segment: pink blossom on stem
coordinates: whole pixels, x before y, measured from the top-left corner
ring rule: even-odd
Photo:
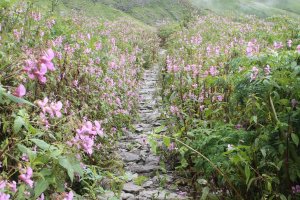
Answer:
[[[33,171],[31,167],[27,167],[26,169],[21,169],[21,175],[19,175],[19,179],[24,182],[32,188],[33,188],[33,184],[34,184],[33,180],[31,180],[33,173]]]

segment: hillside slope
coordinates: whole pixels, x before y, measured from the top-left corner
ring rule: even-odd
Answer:
[[[217,13],[222,14],[245,14],[256,15],[260,17],[267,17],[275,15],[289,15],[287,16],[298,18],[300,13],[300,1],[294,0],[236,0],[228,0],[224,1],[220,0],[191,0],[193,5],[199,8],[205,9],[209,9]]]

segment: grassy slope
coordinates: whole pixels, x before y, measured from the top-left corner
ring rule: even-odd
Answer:
[[[90,0],[62,0],[55,8],[55,12],[56,12],[61,15],[68,15],[75,12],[80,12],[87,16],[100,18],[104,20],[108,20],[112,21],[118,19],[123,19],[125,18],[142,26],[146,28],[152,28],[141,21],[133,17],[126,13],[107,5],[98,2],[94,3]],[[50,10],[51,8],[51,1],[47,0],[38,0],[37,5],[43,10]]]
[[[137,19],[146,23],[147,24],[154,25],[159,22],[164,21],[169,21],[173,22],[181,19],[184,17],[187,10],[187,5],[185,0],[97,0],[104,4],[109,5],[118,9],[122,10]]]
[[[297,18],[300,17],[300,1],[296,0],[239,0],[191,0],[196,7],[209,9],[221,14],[233,13],[234,14],[242,14],[240,13],[257,15],[261,17],[268,17],[274,15],[286,15]]]

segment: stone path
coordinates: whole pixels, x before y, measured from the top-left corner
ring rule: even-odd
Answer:
[[[127,183],[124,184],[123,190],[121,195],[121,199],[133,200],[162,199],[189,199],[175,189],[172,190],[172,186],[175,181],[174,175],[170,172],[162,173],[160,166],[160,157],[153,154],[147,141],[147,135],[152,133],[154,128],[161,125],[159,105],[161,104],[161,99],[157,94],[159,75],[161,69],[157,64],[150,69],[145,70],[142,84],[139,93],[141,99],[139,109],[140,120],[135,125],[135,133],[127,132],[122,138],[119,144],[119,154],[125,164],[125,168],[126,172],[130,177]]]

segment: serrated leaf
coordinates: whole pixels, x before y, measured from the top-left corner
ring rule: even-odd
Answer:
[[[20,129],[21,131],[22,126],[26,125],[25,124],[25,123],[22,117],[18,116],[17,116],[14,121],[13,129],[14,133],[19,133]]]
[[[299,139],[298,135],[297,135],[294,133],[292,133],[291,136],[292,140],[297,147],[299,144]]]
[[[38,198],[49,186],[49,184],[47,180],[41,180],[37,182],[35,188],[34,187],[35,198]]]

